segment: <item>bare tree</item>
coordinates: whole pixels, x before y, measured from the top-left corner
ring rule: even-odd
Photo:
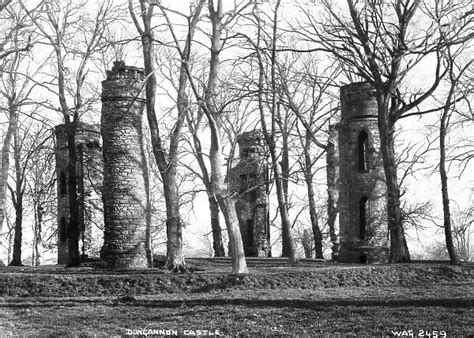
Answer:
[[[473,225],[474,221],[474,209],[471,202],[471,207],[461,210],[454,212],[453,219],[454,223],[453,230],[453,236],[456,250],[458,257],[462,260],[466,262],[474,260],[474,257],[472,253],[472,249],[474,236],[474,229]],[[472,194],[469,199],[472,203]]]
[[[222,147],[230,150],[224,154],[227,156],[226,167],[227,177],[231,177],[231,170],[235,165],[234,159],[236,158],[237,144],[237,136],[249,128],[253,128],[259,123],[252,112],[251,106],[247,99],[248,93],[240,88],[239,84],[241,79],[235,75],[238,73],[238,61],[226,69],[226,73],[222,74],[220,81],[220,91],[218,96],[214,98],[214,104],[219,107],[220,115],[220,124],[223,136]],[[206,117],[203,110],[198,107],[188,110],[188,127],[191,133],[191,138],[188,142],[193,155],[196,159],[200,172],[187,166],[202,181],[208,197],[210,211],[214,253],[215,257],[223,257],[225,254],[222,232],[219,218],[220,212],[219,205],[212,189],[208,158],[202,143],[200,135],[206,130],[207,124]],[[202,64],[204,74],[208,67],[207,62]],[[193,67],[195,70],[197,66],[195,63]]]
[[[23,128],[17,128],[14,135],[14,143],[13,147],[14,153],[14,173],[13,178],[14,186],[8,185],[13,206],[15,213],[13,250],[12,259],[9,265],[16,266],[22,265],[22,240],[24,213],[26,207],[25,202],[27,183],[30,176],[30,170],[32,166],[32,161],[37,158],[37,153],[52,136],[51,133],[45,137],[43,133],[34,133],[32,129],[34,121],[30,119],[23,123]]]
[[[317,49],[326,51],[345,64],[361,78],[371,84],[375,88],[378,108],[378,124],[381,141],[381,149],[387,188],[387,209],[391,251],[390,262],[409,262],[410,258],[404,234],[400,204],[400,190],[397,174],[394,140],[395,123],[400,119],[408,116],[424,114],[420,111],[412,111],[432,95],[447,72],[441,56],[447,45],[445,38],[441,40],[434,23],[425,30],[415,28],[418,22],[427,17],[423,12],[431,10],[420,1],[398,0],[394,3],[363,2],[347,0],[349,19],[328,0],[322,2],[325,8],[324,19],[318,22],[308,11],[305,12],[307,24],[299,26],[299,31],[305,38],[317,43]],[[403,93],[403,83],[414,67],[432,55],[437,56],[437,62],[434,68],[433,81],[427,88],[411,95],[407,92]],[[458,23],[450,33],[449,44],[454,44],[467,38],[469,23],[473,18],[457,17]]]
[[[71,0],[65,1],[54,0],[40,4],[37,9],[40,14],[36,16],[29,15],[41,36],[51,47],[53,51],[56,74],[51,82],[55,88],[48,87],[44,88],[57,95],[59,106],[56,110],[61,114],[66,127],[66,131],[68,147],[68,187],[70,218],[67,232],[68,238],[69,260],[69,267],[79,266],[81,262],[79,251],[80,221],[79,200],[76,173],[76,167],[78,159],[75,141],[76,131],[81,113],[88,109],[93,102],[84,98],[84,88],[92,58],[107,46],[104,36],[107,26],[119,17],[120,13],[110,0],[100,1],[97,5],[97,9],[93,16],[85,12],[82,4],[77,4]],[[23,0],[19,0],[22,7],[26,10]]]
[[[222,133],[221,120],[222,112],[216,103],[216,99],[219,94],[219,79],[221,62],[220,57],[223,48],[222,41],[222,34],[234,20],[242,10],[248,7],[248,2],[237,6],[228,13],[224,13],[222,0],[218,0],[216,4],[212,0],[208,0],[207,5],[211,27],[211,31],[209,35],[211,43],[210,50],[210,61],[207,82],[204,86],[204,94],[201,93],[188,64],[183,63],[194,95],[208,121],[211,137],[209,157],[211,168],[211,183],[212,189],[222,211],[229,235],[230,247],[230,251],[232,259],[232,273],[248,273],[247,269],[235,206],[235,196],[231,196],[230,192],[225,181],[225,174],[223,171],[224,161],[222,151]],[[174,42],[182,59],[184,51],[180,46],[179,41],[169,21],[168,22],[170,31],[173,33]]]
[[[9,184],[8,188],[11,194],[11,198],[15,211],[14,234],[14,238],[12,259],[9,265],[12,266],[21,266],[22,262],[21,255],[22,251],[23,213],[23,198],[25,190],[24,189],[25,173],[22,169],[21,154],[22,143],[19,139],[20,135],[17,127],[14,134],[14,147],[13,145],[14,152],[15,186],[14,190]]]
[[[310,217],[315,245],[316,258],[323,258],[323,237],[320,226],[315,197],[315,187],[313,182],[316,162],[328,151],[328,145],[319,139],[328,137],[327,131],[328,125],[336,110],[332,105],[334,98],[330,91],[339,72],[338,68],[333,66],[318,74],[318,61],[314,56],[301,61],[301,55],[296,55],[284,64],[279,64],[279,85],[282,97],[281,101],[298,119],[297,129],[298,137],[303,150],[299,160],[306,185]],[[312,144],[317,146],[318,152],[312,151]],[[334,229],[333,222],[328,228]],[[303,128],[298,127],[301,123]]]
[[[303,150],[303,158],[299,161],[302,169],[307,188],[308,199],[310,216],[315,244],[317,258],[322,258],[322,235],[319,224],[315,198],[315,191],[313,181],[315,162],[326,153],[327,193],[328,191],[327,208],[329,233],[332,244],[333,259],[337,257],[338,248],[335,222],[338,210],[336,206],[337,198],[336,185],[337,175],[335,171],[337,167],[336,161],[335,134],[329,123],[337,110],[332,104],[335,100],[330,88],[335,85],[335,81],[341,71],[335,64],[330,65],[320,74],[318,67],[319,61],[314,56],[301,61],[301,55],[290,48],[279,48],[287,51],[296,56],[285,65],[278,63],[279,86],[281,93],[281,102],[298,118],[297,131]],[[314,153],[312,149],[313,143],[319,152]],[[302,69],[297,69],[297,65],[301,65]],[[327,142],[321,141],[321,138],[327,139]],[[299,128],[300,123],[304,128]]]
[[[257,28],[257,39],[255,43],[250,37],[244,35],[246,39],[254,49],[258,64],[258,81],[257,90],[258,106],[263,134],[271,157],[282,229],[283,256],[289,257],[291,263],[298,263],[297,251],[291,231],[291,223],[288,211],[287,200],[285,193],[284,179],[281,164],[278,158],[275,135],[277,130],[278,108],[279,102],[277,87],[277,49],[276,45],[277,39],[279,9],[281,1],[277,0],[274,10],[272,21],[272,31],[269,35],[269,42],[265,38],[266,33],[262,31],[263,23],[259,15],[258,4],[254,8],[254,17]],[[270,121],[270,130],[267,126],[265,106],[268,106]],[[268,70],[265,66],[266,60],[268,60],[270,76],[266,80],[266,75]],[[270,84],[267,91],[266,82]]]
[[[448,178],[446,165],[447,157],[446,151],[447,145],[446,139],[450,125],[451,118],[453,113],[456,109],[456,102],[463,100],[468,100],[469,94],[472,94],[473,88],[471,83],[464,87],[465,74],[473,64],[472,58],[463,65],[458,62],[459,57],[468,45],[463,44],[455,48],[447,42],[447,46],[445,56],[448,72],[448,79],[449,87],[441,115],[439,127],[439,149],[440,153],[439,166],[439,171],[441,183],[441,187],[443,208],[443,222],[446,242],[446,246],[451,264],[455,265],[459,265],[459,259],[453,239],[453,231],[451,221],[450,202],[448,188]],[[460,10],[457,8],[453,8],[453,4],[449,2],[444,6],[449,6],[449,9],[443,8],[436,8],[434,15],[435,19],[441,21],[443,12],[447,10],[451,11]],[[445,35],[444,28],[440,26],[440,34],[443,39]],[[472,78],[466,81],[471,82]]]
[[[144,0],[140,1],[141,26],[133,10],[133,1],[129,0],[129,10],[136,27],[141,37],[143,51],[145,71],[147,78],[145,91],[146,95],[146,107],[152,142],[152,148],[162,179],[167,212],[167,259],[166,268],[173,271],[182,271],[186,270],[183,248],[182,230],[183,226],[179,211],[178,188],[176,179],[178,162],[178,151],[182,128],[188,107],[188,100],[186,90],[188,81],[185,66],[189,61],[194,33],[199,20],[201,11],[204,5],[204,1],[200,1],[187,19],[189,24],[184,48],[180,56],[181,63],[177,96],[177,108],[178,114],[170,138],[169,148],[165,150],[155,111],[156,75],[153,61],[154,45],[152,22],[155,6]],[[169,20],[163,5],[158,5],[165,17]]]
[[[7,109],[1,109],[7,114],[8,126],[2,140],[0,176],[0,235],[2,232],[2,227],[5,216],[5,208],[7,184],[10,165],[10,158],[11,144],[18,126],[18,111],[23,102],[25,93],[29,90],[28,81],[20,80],[20,75],[18,69],[21,61],[33,45],[31,37],[32,33],[30,29],[26,29],[29,18],[24,11],[19,10],[18,6],[12,5],[9,0],[0,2],[1,23],[6,34],[0,42],[0,62],[2,81],[4,85],[1,91],[2,96],[6,101]],[[20,81],[25,83],[19,84]]]
[[[200,127],[204,115],[201,109],[199,116],[192,116],[188,113],[187,117],[188,127],[192,135],[193,153],[198,163],[201,173],[198,175],[201,179],[205,187],[208,198],[211,222],[211,228],[213,240],[212,247],[213,247],[214,257],[224,257],[225,253],[220,222],[220,211],[218,202],[213,192],[209,171],[204,158],[202,143],[198,135],[198,131]]]
[[[36,139],[34,150],[28,165],[28,174],[26,182],[26,189],[25,194],[30,203],[33,213],[33,221],[32,226],[33,234],[32,257],[32,265],[37,266],[42,264],[43,253],[45,249],[55,247],[50,243],[51,235],[49,229],[51,224],[56,224],[55,168],[49,164],[54,161],[53,142],[52,143],[53,134],[44,123],[38,126],[34,126],[29,134]]]
[[[245,259],[242,240],[235,208],[235,199],[231,196],[224,180],[222,169],[223,162],[221,145],[220,116],[221,112],[217,108],[214,100],[217,95],[219,74],[220,58],[220,54],[222,49],[221,38],[223,31],[226,27],[235,17],[238,12],[237,8],[233,13],[232,11],[224,21],[223,0],[218,0],[215,6],[213,0],[208,0],[208,7],[209,15],[212,27],[211,36],[211,40],[209,74],[202,108],[208,120],[211,133],[210,160],[211,166],[211,182],[212,186],[225,220],[229,234],[230,248],[232,260],[232,273],[248,273]]]

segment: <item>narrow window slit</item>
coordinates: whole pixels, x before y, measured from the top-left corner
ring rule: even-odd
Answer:
[[[369,170],[368,149],[368,134],[364,131],[363,131],[359,134],[358,139],[358,169],[361,171],[367,171]]]

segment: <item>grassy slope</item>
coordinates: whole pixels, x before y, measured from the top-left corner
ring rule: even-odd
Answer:
[[[474,333],[471,322],[474,317],[471,268],[462,269],[439,265],[360,266],[316,264],[303,263],[300,267],[256,266],[248,276],[230,276],[224,272],[226,266],[197,261],[193,263],[206,271],[191,274],[175,275],[152,271],[120,274],[87,269],[66,271],[55,267],[38,270],[27,268],[22,270],[10,268],[0,271],[0,332],[10,334],[91,334],[124,335],[127,329],[170,329],[182,332],[187,329],[198,330],[218,330],[222,334],[303,334],[332,333],[361,334],[390,334],[392,330],[435,331],[445,330],[449,335]]]

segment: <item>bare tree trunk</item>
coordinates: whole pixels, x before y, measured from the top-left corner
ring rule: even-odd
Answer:
[[[7,235],[8,241],[7,258],[7,262],[11,261],[13,249],[13,239],[12,231],[14,231],[13,226],[9,231]],[[2,261],[1,263],[0,261],[0,267],[3,266],[5,266]]]
[[[220,211],[218,202],[213,192],[208,171],[203,156],[202,146],[196,130],[200,123],[202,115],[198,117],[197,121],[192,121],[188,113],[187,115],[188,121],[188,127],[192,133],[194,148],[194,154],[202,173],[201,177],[207,193],[208,197],[211,222],[211,227],[213,239],[213,247],[214,257],[225,257],[225,252],[222,235],[222,231],[220,223]]]
[[[279,124],[282,135],[282,139],[281,160],[280,164],[281,172],[282,190],[285,203],[285,209],[288,210],[288,200],[289,178],[289,155],[288,136],[284,125]],[[282,236],[282,257],[290,257],[292,248],[291,240],[291,236]],[[280,106],[278,103],[277,112],[278,116],[277,119],[281,120],[280,110]],[[282,230],[283,232],[283,225]]]
[[[400,191],[397,176],[396,156],[394,149],[394,127],[388,116],[388,101],[387,96],[377,90],[378,112],[378,122],[380,137],[380,149],[382,154],[384,170],[385,174],[387,191],[387,207],[388,227],[390,235],[390,263],[401,263],[410,262],[410,257],[405,237],[402,220],[402,216],[400,204]]]
[[[144,181],[145,191],[146,206],[145,211],[146,222],[145,235],[145,250],[147,262],[149,268],[153,268],[153,261],[152,238],[152,211],[150,191],[150,179],[148,166],[148,162],[145,150],[144,137],[143,133],[141,131],[140,136],[140,147],[142,163],[142,168]]]
[[[18,140],[18,130],[16,130],[14,136],[14,153],[15,175],[15,191],[11,190],[12,199],[15,210],[14,242],[13,247],[13,253],[12,260],[9,265],[12,266],[22,266],[22,261],[21,257],[22,253],[22,231],[23,209],[23,176],[21,168],[20,147]]]
[[[35,254],[35,260],[34,265],[37,266],[41,265],[41,250],[40,250],[42,243],[42,230],[43,210],[41,204],[37,204],[36,206],[35,204],[35,234],[34,232],[35,240],[34,250]]]
[[[14,235],[13,250],[12,261],[8,264],[11,266],[22,266],[22,261],[21,257],[22,253],[22,228],[23,212],[22,199],[21,194],[16,197],[15,206],[15,218]]]
[[[452,52],[450,47],[448,47],[446,55],[448,64],[450,85],[450,89],[447,96],[440,121],[440,132],[439,136],[440,146],[440,161],[439,170],[441,182],[444,227],[446,246],[450,260],[450,264],[455,265],[459,265],[460,263],[459,257],[454,244],[450,210],[450,203],[448,189],[448,180],[446,166],[446,136],[448,132],[448,128],[450,119],[450,111],[454,109],[452,101],[456,93],[456,87],[459,85],[465,71],[468,70],[474,61],[470,60],[463,67],[459,67],[459,72],[457,76],[454,74],[456,67],[455,56]],[[472,87],[470,92],[460,94],[465,99],[467,99],[467,95],[472,94]],[[444,34],[440,28],[440,32],[444,38]]]
[[[176,166],[168,169],[163,176],[163,180],[169,183],[162,182],[164,183],[164,191],[167,213],[167,219],[166,223],[167,227],[167,255],[166,268],[171,271],[180,272],[186,271],[185,257],[184,257],[182,233],[183,225],[179,213],[179,202],[178,191],[176,183]]]
[[[214,114],[208,114],[208,118],[210,122],[211,130],[211,145],[210,152],[211,176],[211,185],[213,193],[223,214],[229,236],[229,252],[232,262],[232,272],[236,274],[239,273],[248,273],[243,246],[242,239],[235,207],[235,201],[230,194],[224,179],[223,167],[223,158],[220,145],[220,136],[217,124],[213,118]],[[211,83],[209,87],[214,88]],[[212,78],[210,75],[210,82]]]
[[[0,233],[2,233],[3,227],[2,227],[5,216],[5,211],[7,183],[8,178],[10,150],[11,137],[12,133],[10,130],[11,120],[10,120],[8,129],[4,139],[3,144],[1,158],[0,186]]]
[[[215,191],[216,197],[223,214],[228,230],[230,251],[232,262],[232,271],[234,274],[241,273],[248,273],[240,230],[237,216],[235,208],[235,201],[228,193],[227,187],[225,187],[221,166],[217,167],[222,164],[220,151],[211,151],[211,156],[212,178],[213,190]]]
[[[310,152],[311,139],[308,130],[306,130],[305,141],[304,153],[305,163],[304,173],[307,189],[309,208],[312,231],[313,231],[315,250],[315,258],[323,258],[323,239],[321,231],[319,227],[318,217],[317,212],[315,199],[315,195],[313,181],[313,175],[312,168],[313,166],[311,157]]]
[[[35,202],[33,206],[34,214],[34,222],[32,227],[33,233],[33,241],[31,250],[32,250],[31,262],[31,266],[36,266],[35,261],[36,263],[36,249],[35,251],[36,245],[36,226],[37,222],[36,217],[36,209]]]
[[[440,129],[440,161],[439,170],[441,182],[441,186],[443,210],[444,230],[445,234],[446,246],[450,260],[450,264],[455,265],[459,265],[459,259],[455,249],[452,233],[449,196],[448,189],[448,181],[445,162],[446,162],[446,139],[448,114],[450,107],[447,105],[444,110],[441,118]],[[452,95],[449,95],[447,101],[450,102]]]
[[[167,161],[162,144],[160,133],[156,117],[155,108],[156,77],[154,73],[153,56],[153,39],[150,26],[151,14],[150,12],[144,21],[146,34],[142,34],[142,41],[145,69],[145,73],[147,77],[146,88],[146,100],[147,114],[151,135],[153,152],[162,177],[166,206],[167,219],[166,223],[167,227],[167,259],[166,266],[169,270],[176,271],[181,271],[186,269],[186,265],[183,252],[182,227],[182,223],[179,211],[178,191],[176,178],[177,162],[177,155],[170,150],[170,154]],[[173,133],[178,136],[170,142],[178,143],[182,122],[178,122]],[[178,116],[178,120],[184,118]]]
[[[288,206],[288,200],[289,180],[290,176],[289,153],[288,131],[285,128],[288,126],[280,124],[280,127],[282,135],[282,142],[281,161],[281,165],[283,184],[283,189],[286,203]],[[280,108],[280,104],[278,104],[278,119],[281,120]]]
[[[230,194],[224,178],[223,167],[223,157],[221,147],[221,138],[219,124],[219,115],[215,105],[214,98],[217,94],[216,89],[218,84],[220,61],[223,9],[223,5],[222,0],[219,0],[216,9],[212,1],[208,1],[208,6],[212,25],[211,46],[210,50],[211,54],[209,72],[209,76],[205,101],[205,112],[208,119],[211,132],[210,160],[211,168],[211,186],[225,220],[229,234],[229,243],[231,251],[232,261],[232,273],[248,273],[243,247],[242,239],[235,207],[235,201]]]
[[[154,264],[153,262],[154,258],[153,259],[152,232],[152,224],[151,203],[150,192],[149,173],[147,169],[144,174],[145,178],[144,183],[145,183],[146,197],[146,205],[147,203],[146,212],[146,218],[145,241],[145,247],[147,262],[149,268],[153,268]]]
[[[9,103],[10,109],[9,118],[7,131],[3,140],[3,145],[1,155],[0,187],[0,234],[2,234],[4,218],[5,218],[5,209],[7,194],[7,186],[8,176],[10,164],[10,157],[11,143],[17,124],[17,118],[18,118],[16,109],[11,102]],[[1,258],[0,263],[2,263]]]
[[[337,152],[335,146],[335,139],[336,135],[335,130],[329,130],[329,138],[326,149],[327,153],[326,161],[327,189],[327,204],[328,224],[330,239],[332,246],[332,252],[331,257],[332,261],[337,261],[339,245],[335,227],[336,225],[336,220],[338,212],[337,205],[338,194],[337,187],[337,156]]]
[[[283,183],[280,165],[277,161],[275,164],[276,158],[272,153],[272,157],[274,169],[275,182],[277,193],[277,197],[280,214],[281,221],[282,225],[282,236],[283,242],[286,242],[286,251],[281,252],[283,257],[289,257],[291,263],[298,263],[298,258],[296,254],[296,248],[295,244],[294,239],[291,233],[291,223],[288,212],[283,189]]]
[[[218,203],[215,197],[213,195],[208,197],[210,211],[211,219],[212,234],[213,238],[213,243],[214,257],[225,257],[225,252],[223,243],[222,232],[220,224],[219,216],[220,212]]]
[[[315,252],[315,258],[323,258],[323,238],[322,233],[319,227],[314,196],[313,186],[311,182],[311,184],[307,186],[310,212],[310,216],[312,227],[313,234],[314,238]]]

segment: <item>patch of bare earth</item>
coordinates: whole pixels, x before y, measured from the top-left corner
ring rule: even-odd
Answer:
[[[255,261],[249,275],[234,276],[224,271],[229,268],[225,261],[190,260],[199,271],[187,274],[170,274],[155,270],[118,273],[90,268],[67,270],[61,267],[27,268],[8,268],[0,270],[0,333],[16,335],[124,335],[128,333],[165,334],[212,334],[231,335],[298,334],[393,335],[411,330],[420,336],[434,335],[446,332],[448,336],[473,334],[472,319],[474,315],[472,266],[458,267],[436,264],[390,265],[371,266],[340,265],[303,261],[301,265],[292,267],[274,259],[266,263]]]

